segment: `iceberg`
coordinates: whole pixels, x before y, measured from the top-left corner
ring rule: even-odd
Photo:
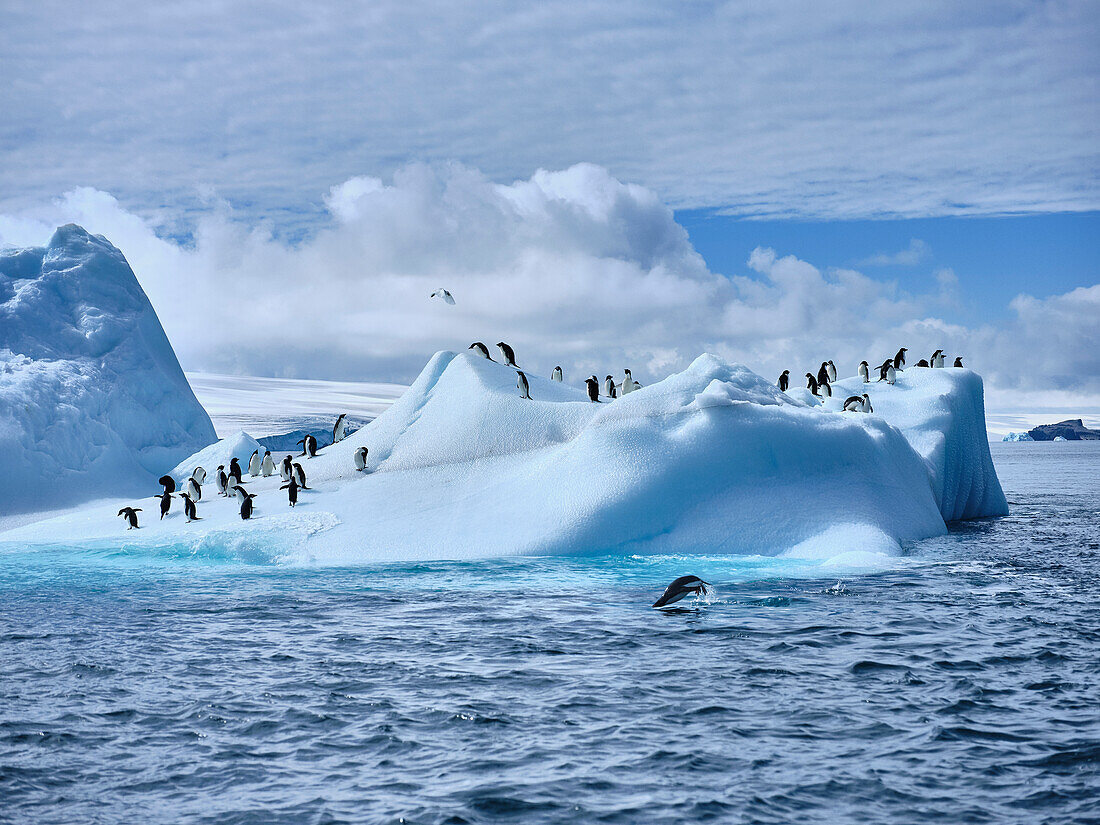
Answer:
[[[1035,440],[1028,432],[1022,432],[1018,433],[1014,432],[1010,432],[1002,438],[1002,442],[1030,442]]]
[[[191,390],[153,308],[121,252],[103,237],[91,235],[76,225],[59,227],[46,247],[0,251],[0,455],[4,456],[0,484],[0,515],[46,510],[92,499],[158,489],[156,479],[177,462],[216,439],[212,423]]]
[[[301,458],[309,487],[291,510],[278,478],[244,480],[256,499],[256,517],[242,522],[235,501],[204,495],[197,523],[186,524],[179,512],[126,534],[113,501],[0,535],[1,541],[112,541],[173,548],[172,552],[213,552],[312,563],[583,553],[716,553],[774,555],[865,563],[870,556],[897,555],[905,543],[946,533],[946,520],[996,515],[1007,511],[986,443],[981,378],[967,370],[905,371],[894,386],[871,386],[875,414],[839,412],[840,398],[811,405],[740,366],[704,354],[682,371],[611,402],[591,403],[581,389],[528,374],[532,400],[520,398],[514,369],[467,353],[439,352],[400,399],[371,423],[312,459]],[[369,448],[366,472],[355,471],[353,457],[359,447]],[[180,463],[177,472],[201,463],[201,453]],[[858,378],[839,383],[864,390]]]

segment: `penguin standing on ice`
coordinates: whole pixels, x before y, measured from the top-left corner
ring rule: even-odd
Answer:
[[[907,352],[907,348],[901,347],[893,359],[893,365],[896,370],[902,370],[905,364],[905,353]]]
[[[236,457],[232,457],[230,462],[229,475],[235,477],[237,483],[241,482],[243,473],[238,460]]]
[[[777,384],[781,391],[786,392],[789,386],[789,378],[790,370],[784,370],[779,377]]]
[[[860,377],[864,383],[869,383],[869,366],[867,361],[864,360],[860,362],[858,369],[859,378]]]
[[[827,380],[819,382],[819,391],[822,398],[832,398],[832,390],[830,381]]]
[[[298,500],[298,494],[299,486],[294,478],[293,478],[286,484],[279,488],[288,490],[289,507],[295,507]]]
[[[306,476],[301,464],[299,463],[293,463],[293,472],[291,478],[295,480],[301,489],[309,489],[306,485]]]
[[[186,492],[180,494],[184,501],[184,505],[186,521],[188,523],[197,520],[202,520],[197,515],[197,509],[195,500]]]
[[[204,484],[206,479],[207,474],[204,468],[198,465],[190,476],[200,485]]]
[[[143,511],[139,508],[124,507],[119,510],[117,515],[125,518],[128,523],[128,530],[133,529],[139,529],[138,519],[136,513]]]
[[[956,357],[953,364],[953,368],[964,368],[961,357]]]
[[[807,383],[807,387],[814,396],[819,396],[819,385],[817,380],[812,373],[806,372]]]
[[[517,371],[518,376],[517,389],[520,389],[522,399],[531,400],[529,389],[529,382],[525,375],[522,371]]]
[[[187,481],[187,494],[195,501],[201,500],[201,486],[192,475]]]
[[[563,382],[563,372],[561,366],[555,366],[555,367],[552,373],[551,380],[559,382]]]
[[[707,594],[708,583],[695,576],[689,575],[678,578],[669,584],[662,596],[651,607],[660,608],[676,603],[690,594]]]
[[[845,400],[843,407],[843,411],[862,412],[868,413],[873,411],[871,407],[869,396],[865,393],[861,396],[851,396]]]
[[[283,481],[287,481],[291,478],[292,472],[292,455],[286,455],[280,464],[280,474]]]
[[[617,398],[618,394],[613,376],[609,374],[605,376],[604,387],[606,396],[612,399]]]
[[[248,498],[253,496],[242,486],[238,486],[233,490],[237,498],[238,502],[242,503]]]
[[[305,437],[297,442],[296,443],[303,445],[303,451],[300,455],[310,458],[316,457],[317,453],[317,444],[316,439],[312,434],[307,434]]]
[[[224,465],[219,465],[217,469],[216,480],[216,485],[219,495],[224,496],[228,495],[228,477],[224,469]]]
[[[345,438],[347,430],[346,414],[340,414],[334,425],[333,432],[333,443],[337,443]]]
[[[624,395],[629,393],[636,389],[635,384],[632,378],[630,370],[624,368],[624,379],[622,383],[622,394]]]
[[[515,357],[513,348],[504,342],[502,341],[497,343],[497,346],[500,350],[504,359],[504,363],[508,366],[516,367]]]
[[[159,496],[160,500],[160,519],[162,520],[169,512],[171,507],[172,493],[165,491]]]
[[[275,467],[270,450],[265,450],[265,453],[261,462],[261,475],[266,478],[273,474]]]
[[[251,454],[248,465],[250,477],[255,477],[259,475],[260,471],[261,460],[257,449]]]
[[[817,383],[820,385],[829,382],[828,367],[828,362],[822,362],[816,377]]]
[[[896,371],[891,360],[888,359],[885,365],[885,380],[888,385],[893,385],[896,381]]]
[[[587,393],[588,397],[591,402],[599,403],[599,383],[596,377],[593,375],[586,379],[585,380]]]
[[[828,381],[831,383],[836,381],[837,375],[837,371],[834,362],[830,360],[826,362],[827,367]]]
[[[938,349],[932,355],[930,359],[931,367],[934,368],[944,368],[944,356],[942,350]]]
[[[175,492],[176,486],[173,476],[168,475],[160,477],[159,482],[163,487],[165,493],[171,493]]]
[[[253,500],[256,496],[252,494],[246,494],[241,502],[240,513],[242,520],[246,520],[251,519],[254,509]]]
[[[361,472],[365,470],[367,465],[368,449],[366,446],[360,446],[355,452],[353,457],[356,470]]]
[[[887,380],[887,368],[892,369],[892,359],[887,359],[879,368],[879,378],[877,379],[879,382]]]
[[[470,345],[468,349],[473,350],[476,354],[489,360],[493,360],[490,355],[488,350],[485,344],[481,342],[475,342]]]
[[[231,473],[227,476],[226,495],[229,496],[233,494],[235,489],[239,483],[239,479]]]

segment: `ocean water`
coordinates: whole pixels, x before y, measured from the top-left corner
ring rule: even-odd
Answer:
[[[1100,823],[1100,443],[993,444],[993,455],[1013,512],[1008,518],[956,525],[946,537],[913,545],[897,563],[883,569],[838,571],[807,562],[714,556],[695,546],[674,557],[537,558],[316,569],[164,551],[154,557],[105,547],[0,554],[0,821],[24,823],[528,823],[817,822]],[[711,596],[663,613],[648,608],[669,581],[688,572],[715,583]]]

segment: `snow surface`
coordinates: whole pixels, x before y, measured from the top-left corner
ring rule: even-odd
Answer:
[[[0,541],[116,542],[182,553],[319,563],[589,552],[778,554],[856,564],[900,551],[901,544],[946,532],[943,514],[996,515],[1005,509],[985,438],[980,378],[967,370],[913,370],[899,374],[897,386],[869,386],[876,414],[834,412],[848,392],[841,388],[827,404],[810,406],[747,369],[704,354],[683,371],[610,403],[592,404],[579,388],[528,375],[533,400],[520,399],[514,369],[465,353],[435,354],[409,390],[375,421],[312,459],[300,458],[310,487],[291,510],[277,477],[244,481],[256,496],[256,518],[242,522],[236,502],[208,494],[199,505],[200,522],[186,525],[180,511],[161,522],[146,518],[140,531],[125,532],[116,500],[0,535]],[[370,449],[366,474],[353,469],[353,453],[361,445]],[[224,459],[245,440],[240,436],[205,454]],[[198,454],[180,463],[181,474],[207,459]],[[864,391],[858,378],[838,383]]]
[[[232,458],[237,457],[247,479],[249,460],[253,452],[258,450],[262,459],[265,449],[257,441],[245,432],[241,431],[233,436],[217,441],[182,461],[168,473],[177,481],[177,489],[183,489],[183,482],[191,476],[196,467],[202,466],[206,471],[208,484],[213,485],[217,467],[222,465],[228,470]]]
[[[155,480],[170,466],[216,439],[213,426],[191,390],[154,311],[122,253],[102,236],[92,236],[76,225],[59,227],[46,247],[0,251],[0,457],[0,516],[60,507],[107,495],[121,495],[158,487]]]

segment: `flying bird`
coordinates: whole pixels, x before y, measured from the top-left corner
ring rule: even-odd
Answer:
[[[443,288],[439,288],[430,295],[430,298],[434,298],[441,297],[448,305],[454,305],[455,301],[451,293],[447,290]]]

